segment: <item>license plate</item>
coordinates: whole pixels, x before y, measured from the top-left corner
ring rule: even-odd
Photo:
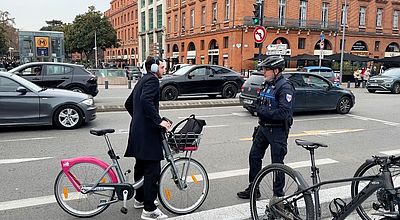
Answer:
[[[244,99],[243,102],[243,103],[248,104],[253,104],[253,100]]]
[[[375,83],[371,83],[370,86],[377,86],[379,85]]]

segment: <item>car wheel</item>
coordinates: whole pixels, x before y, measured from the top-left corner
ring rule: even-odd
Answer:
[[[373,93],[375,93],[377,91],[373,89],[368,89],[368,92]]]
[[[214,94],[207,95],[211,98],[216,98],[217,95],[215,94]]]
[[[82,125],[83,121],[83,114],[79,108],[73,105],[65,105],[56,110],[56,111],[53,117],[54,124],[58,127],[62,129],[73,129],[77,128]]]
[[[236,97],[237,91],[237,87],[235,85],[231,84],[227,84],[223,87],[222,92],[222,97],[225,98],[232,98]]]
[[[350,111],[352,102],[350,98],[348,96],[344,96],[340,98],[337,104],[336,111],[340,114],[346,114]]]
[[[86,90],[84,88],[77,86],[72,86],[74,87],[70,87],[69,90],[76,92],[82,93],[86,93]]]
[[[394,84],[392,89],[392,93],[397,94],[399,94],[400,92],[400,82],[399,84],[398,82]]]
[[[162,90],[161,95],[161,99],[167,101],[176,100],[178,97],[178,89],[174,86],[169,85],[169,86],[164,87]]]

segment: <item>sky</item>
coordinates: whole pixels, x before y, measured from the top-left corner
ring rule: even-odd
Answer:
[[[110,8],[110,0],[0,0],[0,10],[9,12],[11,18],[15,18],[15,27],[21,30],[30,31],[36,31],[46,25],[45,20],[60,20],[65,23],[72,23],[76,15],[83,14],[88,11],[88,7],[92,5],[95,6],[96,10],[103,12]]]

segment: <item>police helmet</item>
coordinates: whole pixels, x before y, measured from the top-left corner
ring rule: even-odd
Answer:
[[[268,57],[263,61],[259,64],[258,63],[258,67],[261,69],[263,68],[266,69],[279,69],[281,73],[285,68],[285,61],[282,57],[278,56],[271,56],[269,57]]]

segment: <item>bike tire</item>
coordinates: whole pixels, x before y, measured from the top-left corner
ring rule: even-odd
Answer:
[[[251,217],[256,220],[263,219],[297,219],[314,220],[315,217],[314,212],[314,206],[311,194],[301,193],[300,196],[286,200],[282,200],[283,205],[278,205],[279,203],[275,206],[280,206],[282,212],[284,212],[287,216],[285,217],[272,210],[269,203],[273,196],[273,181],[276,172],[279,172],[285,176],[285,179],[284,195],[289,196],[302,189],[303,187],[298,181],[297,175],[293,169],[283,164],[271,164],[271,165],[264,167],[256,176],[251,188],[250,205]],[[259,199],[256,195],[256,189],[259,189]]]
[[[358,206],[356,210],[361,219],[366,220],[380,219],[383,217],[378,215],[373,214],[385,212],[385,210],[382,206],[379,210],[374,210],[372,207],[373,203],[380,204],[380,195],[377,194],[378,191],[382,193],[384,192],[383,189],[375,192],[365,201],[359,206]],[[358,168],[353,177],[371,176],[376,175],[380,172],[380,165],[372,161],[366,161]],[[389,164],[389,170],[391,171],[393,183],[395,188],[398,188],[400,185],[400,163],[397,162]],[[356,195],[370,182],[366,181],[353,181],[351,184],[351,195],[353,199]],[[397,207],[398,212],[400,213],[399,207]]]
[[[176,159],[174,162],[180,177],[182,178],[182,173],[187,169],[187,165],[189,165],[189,169],[186,177],[187,188],[181,190],[178,186],[178,182],[174,181],[172,173],[173,168],[170,162],[163,169],[160,176],[158,198],[165,209],[174,214],[188,214],[193,212],[201,206],[207,197],[209,190],[209,180],[208,175],[205,169],[198,161],[184,157]],[[194,201],[191,201],[192,197]]]
[[[77,191],[63,171],[60,171],[55,181],[54,188],[54,192],[56,200],[59,205],[64,211],[73,216],[83,218],[87,218],[95,216],[107,209],[110,205],[105,205],[100,207],[96,207],[100,204],[100,200],[109,201],[113,199],[115,191],[108,191],[94,192],[86,194],[83,194]],[[88,186],[93,185],[100,177],[104,170],[102,167],[96,164],[83,162],[74,164],[69,170],[69,171],[74,178],[79,181],[81,187],[83,185]],[[101,181],[103,183],[112,183],[111,176],[107,172]],[[100,195],[100,199],[96,197]]]

